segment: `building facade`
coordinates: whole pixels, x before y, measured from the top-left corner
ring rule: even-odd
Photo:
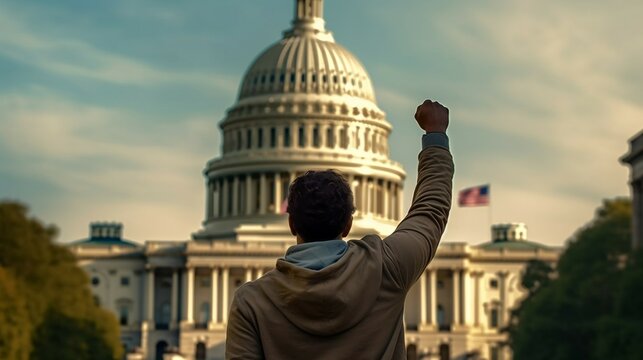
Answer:
[[[384,237],[392,232],[403,215],[403,187],[405,173],[401,166],[389,158],[388,140],[392,127],[377,104],[370,78],[358,59],[334,40],[323,19],[323,0],[296,0],[294,20],[282,39],[260,54],[249,68],[241,83],[238,98],[219,125],[223,134],[222,154],[205,165],[206,211],[202,227],[186,241],[158,241],[134,242],[123,239],[122,225],[114,223],[95,223],[90,226],[90,236],[69,245],[89,275],[96,301],[114,312],[120,321],[123,345],[130,351],[138,348],[131,358],[158,359],[171,347],[188,359],[223,359],[229,305],[236,289],[245,282],[255,280],[274,267],[276,262],[295,241],[288,228],[285,209],[288,187],[295,177],[310,169],[337,169],[345,175],[355,195],[355,214],[350,239],[374,233]],[[507,338],[498,330],[507,323],[510,311],[525,293],[520,287],[520,275],[529,260],[538,259],[554,264],[559,251],[527,240],[526,227],[522,224],[505,224],[492,227],[492,241],[476,246],[459,243],[440,244],[436,257],[410,292],[407,300],[405,317],[409,349],[427,358],[456,358],[477,352],[482,358],[499,359],[510,355],[501,345]]]
[[[632,221],[632,230],[633,235],[632,244],[633,248],[639,248],[643,242],[643,130],[630,139],[630,152],[620,159],[624,164],[628,164],[631,168],[631,178],[630,183],[631,187],[633,212]]]

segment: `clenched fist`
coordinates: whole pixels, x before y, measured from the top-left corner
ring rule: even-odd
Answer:
[[[446,132],[449,121],[449,110],[438,102],[434,102],[430,100],[425,100],[422,104],[418,106],[415,114],[415,118],[420,127],[427,132]]]

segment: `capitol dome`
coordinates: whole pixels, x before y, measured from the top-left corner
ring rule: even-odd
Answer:
[[[402,215],[402,190],[405,174],[400,164],[389,159],[388,141],[392,128],[383,111],[377,106],[371,81],[364,67],[354,55],[336,42],[331,32],[326,30],[323,15],[323,0],[295,0],[295,17],[290,28],[285,31],[281,40],[267,48],[252,62],[241,82],[237,101],[228,110],[220,125],[222,132],[222,155],[207,162],[204,172],[207,179],[206,216],[203,229],[193,235],[195,239],[242,241],[291,241],[285,219],[285,206],[289,184],[306,170],[336,169],[347,177],[354,193],[356,209],[352,237],[373,233],[386,235],[392,231]]]

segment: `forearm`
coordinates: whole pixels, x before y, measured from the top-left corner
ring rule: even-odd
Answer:
[[[398,226],[394,233],[385,239],[385,252],[394,265],[400,288],[408,289],[424,270],[436,251],[446,225],[451,204],[452,182],[454,167],[451,155],[446,148],[437,146],[429,146],[419,154],[418,177],[411,206],[407,215]]]

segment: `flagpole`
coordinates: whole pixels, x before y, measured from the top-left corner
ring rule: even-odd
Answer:
[[[491,228],[493,224],[493,220],[492,216],[493,212],[492,209],[491,192],[490,183],[486,186],[488,186],[488,223],[489,221],[488,231],[491,231]]]

